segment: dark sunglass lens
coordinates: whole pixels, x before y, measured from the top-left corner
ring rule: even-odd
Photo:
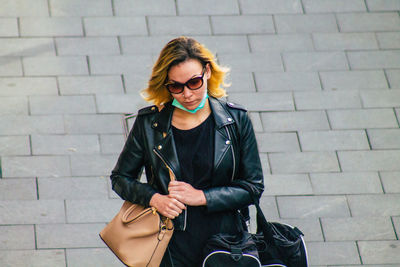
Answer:
[[[203,81],[202,77],[198,77],[194,78],[188,81],[187,84],[190,89],[197,89],[201,87],[203,83]]]
[[[183,87],[181,84],[174,83],[172,84],[167,85],[167,89],[172,93],[180,93],[182,91]]]

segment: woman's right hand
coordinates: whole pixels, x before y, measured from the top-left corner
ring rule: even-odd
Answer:
[[[185,205],[174,198],[172,198],[166,195],[162,195],[158,193],[157,193],[152,196],[152,197],[149,204],[153,207],[156,208],[159,213],[164,216],[168,218],[173,219],[178,216],[182,211],[182,210],[186,209]]]

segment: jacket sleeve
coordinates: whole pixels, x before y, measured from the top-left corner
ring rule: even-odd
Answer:
[[[144,141],[144,136],[141,129],[140,122],[142,118],[138,116],[130,132],[123,149],[119,157],[116,165],[112,171],[111,175],[112,189],[123,199],[146,207],[149,206],[150,199],[157,191],[149,184],[139,182],[143,167],[145,155],[144,156],[145,151],[143,147]]]
[[[252,194],[259,198],[264,190],[263,175],[256,139],[252,124],[246,112],[242,112],[238,126],[239,149],[240,159],[238,165],[239,170],[231,184],[227,186],[210,188],[205,190],[204,191],[207,202],[207,209],[209,212],[213,212],[225,210],[235,210],[240,209],[252,204],[252,199],[250,194]],[[242,187],[243,184],[247,184],[246,188],[251,188],[252,193]]]

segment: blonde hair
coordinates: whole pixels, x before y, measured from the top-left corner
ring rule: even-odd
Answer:
[[[199,60],[202,65],[210,64],[211,76],[207,82],[208,86],[207,90],[209,95],[218,98],[223,97],[227,95],[225,90],[219,86],[229,87],[229,84],[224,83],[224,79],[230,68],[219,66],[216,62],[214,55],[203,45],[194,39],[188,37],[182,36],[169,41],[161,51],[159,57],[153,67],[151,76],[148,82],[148,87],[141,92],[142,97],[147,101],[155,104],[156,105],[161,105],[173,99],[173,98],[165,86],[166,81],[168,76],[168,72],[171,67],[190,59],[194,59]]]

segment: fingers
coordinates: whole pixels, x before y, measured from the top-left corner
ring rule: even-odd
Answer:
[[[171,219],[173,219],[181,214],[183,209],[185,209],[185,207],[182,203],[177,200],[173,198],[170,198],[170,201],[169,201],[165,210],[165,214],[162,214]]]

